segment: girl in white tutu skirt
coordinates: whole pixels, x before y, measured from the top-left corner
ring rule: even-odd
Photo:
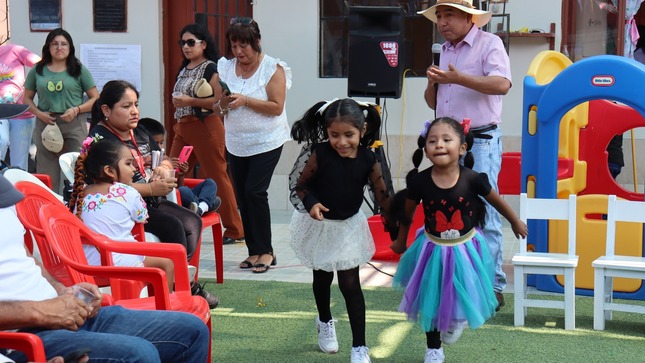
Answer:
[[[359,279],[359,266],[369,261],[375,252],[374,242],[368,226],[366,217],[361,210],[365,186],[370,184],[379,205],[387,212],[391,198],[387,191],[381,167],[373,151],[368,148],[374,141],[380,126],[380,116],[376,108],[368,104],[360,104],[351,99],[335,100],[327,102],[320,102],[310,108],[292,128],[292,136],[295,140],[308,143],[291,173],[292,201],[297,209],[291,220],[291,246],[302,263],[313,270],[313,290],[318,312],[316,320],[319,348],[326,353],[337,353],[338,347],[330,305],[330,287],[336,270],[339,286],[345,300],[353,336],[351,362],[361,363],[370,362],[365,339],[365,303]]]

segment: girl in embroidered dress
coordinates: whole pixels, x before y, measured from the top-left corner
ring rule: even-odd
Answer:
[[[388,211],[390,201],[380,164],[369,147],[374,142],[381,123],[378,111],[371,105],[358,103],[351,99],[337,99],[326,103],[320,102],[311,107],[292,128],[292,137],[299,142],[305,141],[311,145],[311,154],[299,175],[297,165],[291,175],[292,179],[298,178],[293,189],[304,206],[295,211],[291,221],[291,246],[302,263],[313,270],[313,291],[319,315],[316,319],[319,348],[326,353],[336,353],[339,349],[330,307],[330,287],[336,270],[339,286],[345,300],[353,336],[351,362],[361,363],[370,362],[365,340],[365,303],[359,279],[359,266],[369,261],[375,252],[374,242],[367,224],[367,220],[361,209],[364,187],[369,183],[375,193],[377,202],[384,210]]]
[[[486,174],[472,171],[473,157],[468,150],[472,143],[472,135],[468,135],[469,119],[462,125],[454,119],[443,117],[427,123],[418,140],[418,149],[413,156],[414,169],[406,176],[407,189],[396,194],[396,201],[403,195],[403,214],[397,239],[390,246],[395,253],[405,253],[400,260],[392,286],[406,288],[399,310],[405,312],[410,320],[417,321],[427,336],[426,362],[443,362],[444,354],[440,343],[452,344],[459,338],[466,323],[474,330],[495,314],[497,303],[493,288],[494,265],[480,229],[485,219],[485,208],[484,199],[499,211],[510,223],[515,236],[527,236],[527,227],[517,216],[508,204],[492,189]],[[418,230],[414,241],[406,253],[406,242],[411,220],[417,205],[423,200],[424,226]],[[418,169],[424,153],[433,164],[419,173]],[[392,213],[401,211],[395,201]],[[465,167],[458,163],[463,155]]]
[[[149,217],[145,202],[139,192],[130,185],[135,172],[134,159],[128,147],[119,142],[107,139],[93,142],[92,138],[88,138],[83,144],[84,148],[77,160],[75,171],[75,182],[69,205],[70,211],[74,212],[89,228],[98,233],[105,235],[112,240],[123,241],[136,241],[130,232],[136,223],[145,223]],[[172,292],[174,281],[174,265],[170,259],[165,258],[116,253],[112,253],[114,265],[119,266],[134,266],[157,267],[163,269],[167,276],[168,287]],[[90,265],[101,265],[100,253],[94,246],[84,245],[84,252]]]

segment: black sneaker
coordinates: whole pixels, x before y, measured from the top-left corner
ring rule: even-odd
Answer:
[[[203,285],[195,281],[191,282],[191,294],[194,296],[201,296],[206,300],[208,304],[210,309],[214,309],[218,306],[219,302],[219,298],[216,296],[211,294],[204,289],[205,284]]]
[[[217,211],[221,204],[221,198],[216,196],[213,203],[212,209],[209,210],[213,211]]]

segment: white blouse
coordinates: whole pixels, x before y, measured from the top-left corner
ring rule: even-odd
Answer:
[[[243,157],[255,155],[273,150],[281,146],[290,139],[290,130],[286,113],[286,99],[282,113],[278,116],[271,116],[256,112],[247,107],[242,107],[228,112],[224,118],[226,145],[228,151],[235,156]],[[292,72],[286,63],[265,54],[259,67],[251,77],[246,79],[239,77],[235,74],[236,59],[221,58],[218,62],[218,72],[220,77],[229,87],[232,93],[242,94],[255,99],[268,100],[266,87],[279,65],[284,69],[287,89],[291,87]]]

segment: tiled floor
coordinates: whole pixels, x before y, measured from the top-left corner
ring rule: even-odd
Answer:
[[[311,282],[312,278],[311,270],[301,265],[290,247],[290,240],[289,223],[293,211],[272,211],[272,227],[274,251],[277,258],[277,265],[272,267],[267,273],[258,274],[247,270],[239,269],[238,264],[248,256],[246,247],[244,243],[238,243],[224,246],[224,284],[228,280],[267,280],[291,282]],[[375,267],[389,274],[395,274],[397,263],[389,261],[372,261],[373,267],[368,264],[362,267],[360,273],[363,286],[378,286],[387,287],[391,286],[392,278],[386,274],[376,271]],[[200,262],[200,277],[209,278],[216,278],[211,232],[208,228],[203,234],[203,238]],[[507,288],[505,292],[511,292],[513,283],[512,268],[510,264],[510,259],[513,253],[518,250],[517,241],[513,235],[509,225],[504,220],[504,235],[505,239],[504,252],[504,270],[507,274]]]

